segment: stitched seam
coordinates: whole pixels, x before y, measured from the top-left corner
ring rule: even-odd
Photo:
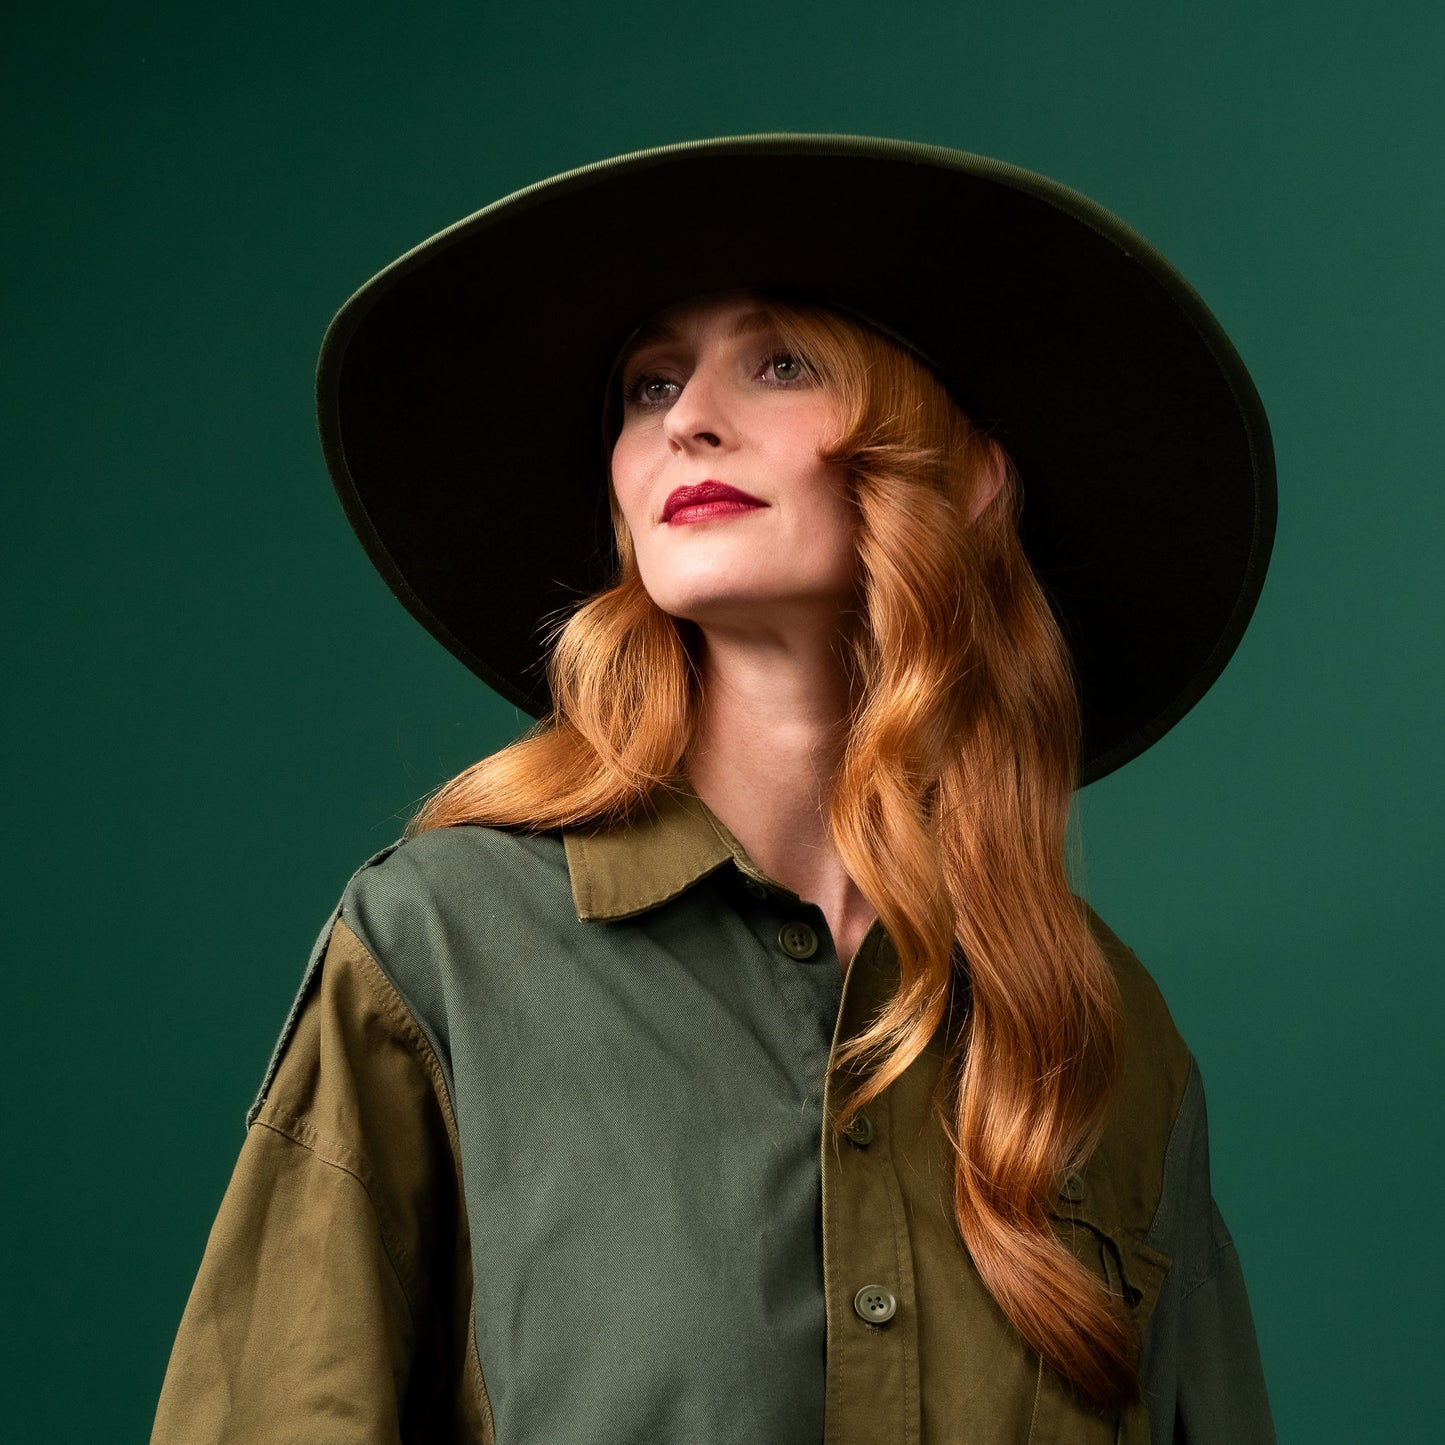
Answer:
[[[1152,1244],[1155,1231],[1161,1224],[1165,1203],[1178,1204],[1171,1196],[1169,1183],[1177,1166],[1179,1153],[1190,1149],[1197,1124],[1197,1107],[1188,1128],[1182,1130],[1184,1109],[1198,1078],[1197,1062],[1191,1057],[1184,1089],[1179,1100],[1161,1168],[1161,1183],[1159,1199],[1145,1236],[1145,1242]],[[1197,1087],[1202,1088],[1202,1080]]]
[[[564,848],[564,856],[569,866],[573,864],[574,858],[581,877],[586,900],[585,910],[581,915],[585,921],[595,921],[599,915],[594,880],[588,857],[588,851],[584,845],[569,850]]]
[[[443,1114],[458,1187],[459,1227],[467,1255],[469,1274],[473,1263],[469,1219],[465,1205],[459,1131],[444,1072],[432,1044],[365,944],[343,919],[342,924],[355,942],[361,965],[358,970],[382,1010],[414,1050],[417,1058],[430,1079]],[[475,1292],[473,1287],[468,1324],[468,1336],[464,1376],[476,1394],[482,1422],[483,1445],[495,1445],[495,1425],[491,1402],[480,1360],[476,1331]]]
[[[495,1423],[490,1400],[480,1362],[476,1334],[475,1299],[474,1297],[469,1315],[467,1360],[465,1368],[467,1380],[476,1392],[482,1421],[483,1445],[495,1445]]]
[[[391,1232],[383,1222],[383,1212],[354,1151],[323,1135],[308,1122],[267,1103],[254,1122],[303,1148],[320,1162],[354,1179],[362,1189],[371,1207],[386,1258],[406,1299],[414,1328],[416,1324],[416,1310],[412,1291],[393,1251]],[[405,1251],[400,1250],[403,1260],[407,1259]]]
[[[830,1070],[825,1076],[823,1110],[824,1124],[820,1145],[821,1210],[823,1242],[825,1306],[825,1442],[836,1440],[846,1427],[841,1410],[842,1368],[834,1369],[835,1360],[841,1362],[843,1351],[841,1333],[843,1314],[835,1300],[838,1251],[837,1245],[838,1229],[835,1206],[830,1199],[830,1193],[836,1193],[836,1173],[833,1177],[834,1189],[830,1191],[830,1180],[826,1152],[830,1138],[837,1158],[841,1147],[831,1129],[833,1077]],[[830,1047],[830,1064],[843,1030],[843,1004],[841,1000]],[[829,1263],[833,1266],[830,1278]]]
[[[1043,1362],[1041,1354],[1038,1359],[1035,1388],[1026,1445],[1033,1445],[1034,1438],[1037,1421],[1043,1374]]]
[[[906,1222],[901,1219],[903,1208],[897,1178],[892,1143],[894,1136],[892,1102],[891,1096],[885,1102],[884,1126],[887,1131],[888,1163],[889,1167],[885,1178],[890,1208],[889,1215],[895,1253],[895,1267],[898,1286],[902,1289],[905,1276],[905,1246],[900,1236],[900,1222],[905,1225],[902,1233],[906,1234]],[[913,1425],[916,1415],[910,1384],[911,1375],[909,1341],[905,1335],[902,1350],[904,1365],[903,1375],[904,1417],[904,1440],[916,1441],[918,1437]],[[907,1276],[913,1284],[911,1310],[913,1318],[910,1322],[913,1329],[917,1329],[917,1284],[910,1259],[907,1264]]]
[[[284,1051],[294,1031],[304,1004],[320,972],[324,958],[329,949],[336,925],[341,917],[345,894],[366,869],[382,862],[400,846],[399,841],[381,849],[354,871],[341,900],[337,903],[311,950],[299,989],[274,1048],[257,1094],[246,1115],[245,1123],[248,1129],[266,1102]]]
[[[1215,1281],[1218,1277],[1220,1260],[1223,1255],[1236,1252],[1234,1243],[1231,1241],[1217,1245],[1210,1258],[1210,1266],[1203,1276],[1189,1284],[1183,1292],[1182,1299],[1186,1302],[1203,1287]]]
[[[363,965],[360,972],[377,1005],[393,1024],[411,1048],[430,1081],[442,1111],[455,1166],[460,1181],[460,1158],[459,1133],[450,1097],[445,1085],[445,1077],[433,1048],[409,1011],[386,979],[380,967],[357,936],[357,943]]]

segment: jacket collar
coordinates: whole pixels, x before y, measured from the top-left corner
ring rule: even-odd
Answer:
[[[744,874],[776,890],[778,885],[759,871],[737,841],[684,780],[675,780],[657,792],[639,815],[609,829],[589,831],[563,829],[563,839],[575,908],[580,921],[618,920],[642,913],[666,902],[731,860]]]

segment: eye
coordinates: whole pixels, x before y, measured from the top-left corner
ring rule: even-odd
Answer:
[[[643,373],[628,380],[624,388],[624,399],[627,404],[643,407],[656,407],[665,405],[675,399],[679,388],[678,384],[665,376],[652,373]]]
[[[782,383],[790,383],[805,379],[810,373],[805,361],[792,352],[780,349],[768,358],[764,370],[775,380]]]

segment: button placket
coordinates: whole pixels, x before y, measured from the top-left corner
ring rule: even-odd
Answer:
[[[826,1437],[843,1445],[881,1440],[917,1442],[920,1437],[919,1320],[912,1236],[891,1148],[894,1086],[869,1101],[866,1114],[875,1136],[865,1149],[850,1137],[867,1126],[841,1131],[849,1147],[841,1147],[835,1120],[856,1079],[840,1072],[829,1076],[825,1094],[822,1148],[824,1265],[828,1320],[826,1370],[829,1380],[849,1380],[850,1389],[829,1392]],[[896,965],[881,936],[861,947],[844,978],[842,999],[834,1029],[833,1052],[867,1025],[896,983]]]

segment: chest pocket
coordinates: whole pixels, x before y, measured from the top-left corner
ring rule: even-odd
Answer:
[[[1171,1265],[1171,1259],[1146,1244],[1141,1234],[1122,1223],[1106,1173],[1093,1178],[1073,1177],[1066,1182],[1053,1211],[1054,1230],[1080,1261],[1105,1284],[1111,1294],[1125,1302],[1141,1339]],[[1102,1416],[1072,1392],[1055,1373],[1044,1369],[1041,1373],[1029,1440],[1034,1445],[1150,1445],[1147,1408],[1141,1402],[1126,1409],[1121,1416]]]

